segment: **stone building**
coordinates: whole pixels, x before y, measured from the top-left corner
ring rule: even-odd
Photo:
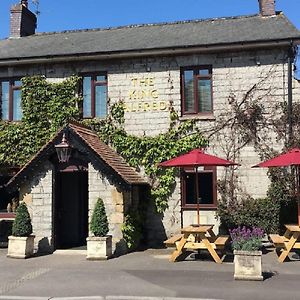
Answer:
[[[257,124],[259,132],[253,132],[250,127],[232,126],[232,120],[236,124],[239,119],[237,113],[242,112],[244,120],[251,121],[260,108],[264,122],[277,119],[280,113],[279,104],[299,101],[300,94],[299,83],[292,77],[293,51],[300,38],[300,33],[289,21],[282,12],[275,12],[275,0],[259,0],[259,14],[255,15],[146,25],[137,25],[115,28],[45,33],[35,33],[36,17],[28,11],[27,0],[11,8],[11,37],[0,41],[0,68],[2,120],[9,121],[21,120],[22,114],[20,103],[20,77],[36,75],[43,75],[50,81],[58,81],[75,74],[82,76],[83,118],[106,118],[109,106],[121,100],[125,103],[125,128],[128,133],[140,136],[153,136],[167,131],[170,125],[170,104],[179,116],[179,121],[194,120],[209,142],[208,152],[241,163],[235,174],[240,187],[238,192],[257,197],[264,196],[269,183],[265,170],[251,170],[251,166],[261,161],[253,139],[245,139],[245,135],[258,135],[262,148],[273,147],[280,150],[284,140],[278,141],[270,122]],[[55,249],[58,244],[53,238],[53,202],[49,200],[53,192],[49,186],[52,177],[53,161],[42,159],[43,164],[34,171],[34,179],[30,180],[22,172],[31,170],[32,160],[8,183],[8,190],[18,188],[21,197],[31,205],[35,232]],[[185,172],[178,180],[173,194],[168,201],[169,206],[162,218],[156,218],[154,212],[148,213],[148,237],[150,241],[159,241],[178,230],[181,226],[195,222],[195,203],[192,194],[194,173]],[[204,223],[215,224],[216,232],[219,224],[215,214],[218,197],[216,179],[225,178],[228,171],[221,168],[208,168],[200,171],[200,185],[207,188],[199,193],[206,199],[201,205],[201,219]],[[102,174],[92,162],[86,160],[83,167],[88,174],[89,185],[98,190],[89,190],[90,207],[94,202],[96,195],[109,194],[106,202],[107,208],[120,197],[130,203],[134,187],[129,194],[109,183],[109,190],[102,190]],[[121,239],[119,229],[123,216],[116,206],[111,218],[111,225],[117,238]],[[46,146],[36,155],[37,160],[46,150]],[[135,174],[138,183],[145,182]],[[119,172],[113,168],[113,175]]]

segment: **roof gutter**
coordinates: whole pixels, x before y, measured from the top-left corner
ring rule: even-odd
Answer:
[[[209,53],[229,51],[233,51],[255,49],[260,49],[278,47],[291,47],[291,39],[287,40],[266,42],[244,43],[216,45],[198,46],[192,47],[192,46],[168,48],[154,49],[145,50],[143,49],[139,50],[97,53],[69,55],[62,55],[42,57],[16,58],[0,60],[0,66],[11,66],[31,64],[52,63],[56,63],[70,61],[77,62],[75,61],[98,60],[102,60],[119,59],[139,57],[160,56],[183,55],[201,53]],[[300,44],[300,39],[293,40],[293,44]]]

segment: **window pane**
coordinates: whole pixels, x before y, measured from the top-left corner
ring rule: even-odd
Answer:
[[[210,70],[208,69],[200,69],[199,72],[200,75],[210,75]]]
[[[206,173],[199,173],[199,188],[200,204],[213,204],[213,174],[212,172],[208,172]]]
[[[103,85],[100,85],[95,87],[95,116],[98,117],[102,118],[106,116],[107,108],[107,87]]]
[[[213,204],[213,173],[211,172],[205,172],[201,173],[198,173],[199,191],[199,199],[200,197],[199,203],[202,204]],[[193,172],[192,174],[187,174],[186,177],[186,204],[197,204],[196,197],[196,183],[195,185],[196,176]]]
[[[104,75],[100,75],[102,76],[97,76],[96,79],[96,81],[106,81],[106,76]]]
[[[201,79],[199,80],[198,81],[198,90],[199,112],[212,112],[212,106],[211,87],[211,80],[209,79]]]
[[[83,117],[90,117],[92,116],[91,111],[91,77],[84,77],[83,80]]]
[[[186,204],[196,204],[196,197],[195,180],[195,174],[187,174],[186,177]]]
[[[21,90],[14,90],[13,93],[13,120],[14,120],[18,121],[22,119],[21,99]]]
[[[8,120],[9,118],[9,82],[2,82],[1,85],[2,97],[1,102],[2,116],[2,120]]]
[[[184,104],[185,112],[195,112],[194,103],[194,75],[192,70],[188,70],[184,71],[184,99],[185,103]]]
[[[14,81],[14,86],[17,87],[21,87],[22,83],[19,79],[18,81]]]

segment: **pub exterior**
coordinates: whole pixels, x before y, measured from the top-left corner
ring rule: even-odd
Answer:
[[[0,41],[0,72],[2,120],[6,122],[22,121],[21,97],[21,78],[36,75],[44,76],[50,82],[59,82],[75,74],[82,78],[81,91],[83,96],[82,119],[102,119],[108,116],[112,105],[121,101],[124,105],[124,129],[130,134],[142,137],[156,136],[167,131],[170,126],[170,107],[177,113],[179,121],[193,120],[198,128],[209,141],[207,152],[241,163],[235,172],[239,186],[239,193],[259,197],[264,196],[269,183],[265,170],[250,170],[260,159],[253,142],[244,143],[241,132],[232,132],[226,123],[232,116],[232,108],[235,101],[265,105],[264,116],[268,119],[275,119],[278,112],[278,104],[292,100],[299,103],[299,82],[292,77],[293,50],[300,38],[300,33],[281,12],[275,12],[275,0],[260,0],[258,15],[157,24],[129,26],[116,28],[48,33],[35,33],[36,17],[29,11],[27,1],[22,1],[11,8],[11,37]],[[79,123],[71,122],[62,129],[3,186],[7,194],[18,193],[19,200],[27,203],[32,217],[37,246],[42,252],[82,245],[88,234],[88,223],[96,200],[99,196],[104,200],[114,241],[114,249],[123,249],[121,228],[127,207],[138,205],[143,199],[144,191],[151,183],[143,169],[133,170],[120,155],[103,143],[93,131]],[[195,223],[196,209],[193,194],[194,173],[186,169],[177,178],[174,190],[168,201],[168,207],[163,214],[157,214],[152,206],[148,208],[146,227],[148,244],[158,244],[185,225]],[[215,224],[214,229],[218,233],[219,221],[215,214],[218,198],[217,181],[227,176],[227,168],[199,168],[199,181],[201,199],[200,218],[204,224]],[[57,161],[54,146],[61,141],[64,130],[68,131],[70,142],[74,148],[74,154],[68,165],[60,165]],[[264,147],[271,146],[278,150],[282,148],[283,142],[277,140],[274,132],[268,127],[260,129],[264,132]],[[249,106],[244,112],[249,119],[255,107]],[[17,18],[24,15],[27,20],[24,24]],[[70,222],[74,222],[70,231]]]

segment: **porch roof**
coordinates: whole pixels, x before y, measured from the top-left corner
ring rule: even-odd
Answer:
[[[79,123],[75,122],[70,122],[69,124],[59,130],[52,139],[39,150],[20,170],[15,176],[11,178],[5,186],[8,192],[14,191],[24,182],[28,180],[28,176],[35,169],[42,164],[46,157],[49,157],[56,152],[54,146],[60,142],[63,132],[67,129],[74,142],[79,143],[87,150],[88,158],[94,163],[99,165],[104,173],[110,174],[116,179],[113,181],[127,187],[127,188],[133,185],[146,185],[147,181],[140,174],[127,164],[123,158],[115,151],[101,140],[96,133]]]

